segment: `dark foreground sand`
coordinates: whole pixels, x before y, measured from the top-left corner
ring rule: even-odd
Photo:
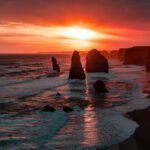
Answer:
[[[139,124],[139,126],[136,130],[135,132],[129,139],[122,143],[118,144],[104,150],[150,150],[150,107],[148,107],[148,108],[131,112],[128,112],[127,115],[130,118],[135,121]],[[144,91],[144,92],[148,94],[148,98],[150,99],[150,81],[147,86]]]
[[[135,142],[133,138],[132,137],[122,143],[115,145],[114,145],[111,147],[104,149],[96,149],[99,150],[138,150]]]
[[[138,150],[150,150],[150,106],[149,108],[142,110],[140,110],[128,113],[131,118],[132,119],[138,123],[139,125],[139,126],[136,130],[135,134],[132,136],[135,141],[138,148]]]

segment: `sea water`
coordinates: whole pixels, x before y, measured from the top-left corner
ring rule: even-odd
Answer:
[[[130,137],[138,126],[139,125],[135,122],[123,116],[125,113],[131,111],[148,107],[150,104],[146,98],[146,94],[143,93],[143,88],[148,80],[148,76],[145,72],[145,68],[141,66],[136,66],[130,65],[125,66],[120,62],[116,60],[109,60],[110,70],[109,74],[103,73],[87,73],[85,81],[73,80],[68,80],[68,76],[70,67],[71,53],[67,54],[50,54],[44,55],[40,54],[36,55],[1,55],[0,58],[0,133],[0,150],[28,150],[33,149],[46,150],[57,149],[72,150],[104,148],[123,141]],[[93,88],[93,83],[98,80],[104,80],[109,91],[106,95],[97,95]],[[53,55],[56,57],[61,68],[61,73],[57,74],[52,72],[50,59]],[[45,105],[50,105],[55,107],[58,110],[54,112],[40,112]],[[70,113],[65,113],[62,109],[63,105],[67,105],[74,108],[74,111]],[[85,58],[82,57],[83,67],[85,64]],[[57,96],[58,91],[61,95]]]

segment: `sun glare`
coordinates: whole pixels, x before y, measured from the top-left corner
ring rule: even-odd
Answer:
[[[119,38],[112,35],[110,35],[104,32],[99,29],[89,28],[82,26],[75,25],[67,26],[51,26],[49,27],[35,26],[28,24],[12,24],[11,27],[0,26],[0,32],[4,35],[8,35],[2,39],[10,41],[14,43],[17,43],[21,45],[25,45],[24,47],[28,45],[32,45],[32,47],[35,47],[35,45],[41,45],[41,49],[44,45],[44,47],[54,47],[58,49],[80,49],[91,48],[99,46],[105,40]]]
[[[85,28],[78,27],[74,26],[76,27],[69,27],[64,30],[64,36],[68,37],[69,38],[79,39],[86,40],[96,38],[97,35],[96,32],[90,30]]]

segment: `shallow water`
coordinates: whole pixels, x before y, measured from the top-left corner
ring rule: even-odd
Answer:
[[[86,81],[73,80],[71,81],[68,80],[68,75],[70,55],[64,56],[59,55],[58,59],[61,64],[63,73],[58,76],[54,76],[48,77],[47,74],[54,74],[48,70],[50,70],[49,56],[42,57],[36,56],[36,60],[32,55],[32,60],[30,65],[34,64],[35,66],[41,62],[45,65],[44,68],[47,68],[44,74],[40,72],[38,67],[35,69],[38,74],[35,78],[32,77],[32,73],[27,76],[21,77],[25,75],[17,74],[12,76],[7,72],[6,65],[13,70],[16,69],[7,63],[4,67],[6,71],[4,76],[0,76],[0,149],[5,150],[41,149],[62,149],[66,150],[79,149],[90,149],[103,148],[123,141],[133,134],[137,126],[135,122],[128,119],[123,116],[123,113],[137,109],[148,107],[149,103],[142,91],[144,85],[148,80],[148,76],[145,72],[144,67],[134,66],[123,66],[119,61],[110,61],[110,74],[100,73],[95,73],[87,74]],[[97,95],[94,91],[92,85],[98,79],[104,80],[110,93],[103,95]],[[58,110],[55,112],[41,112],[42,107],[48,104],[53,106]],[[74,107],[74,111],[68,114],[62,111],[62,105],[68,105]],[[28,59],[18,63],[25,65]],[[58,91],[62,96],[55,96]]]

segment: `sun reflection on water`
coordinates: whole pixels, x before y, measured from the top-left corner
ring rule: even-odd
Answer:
[[[85,111],[84,115],[83,116],[84,121],[83,136],[84,137],[83,140],[83,145],[90,145],[88,146],[96,145],[98,143],[99,139],[99,133],[97,127],[96,127],[98,122],[97,121],[96,112],[94,111],[94,107],[90,107],[90,106],[86,108]]]

